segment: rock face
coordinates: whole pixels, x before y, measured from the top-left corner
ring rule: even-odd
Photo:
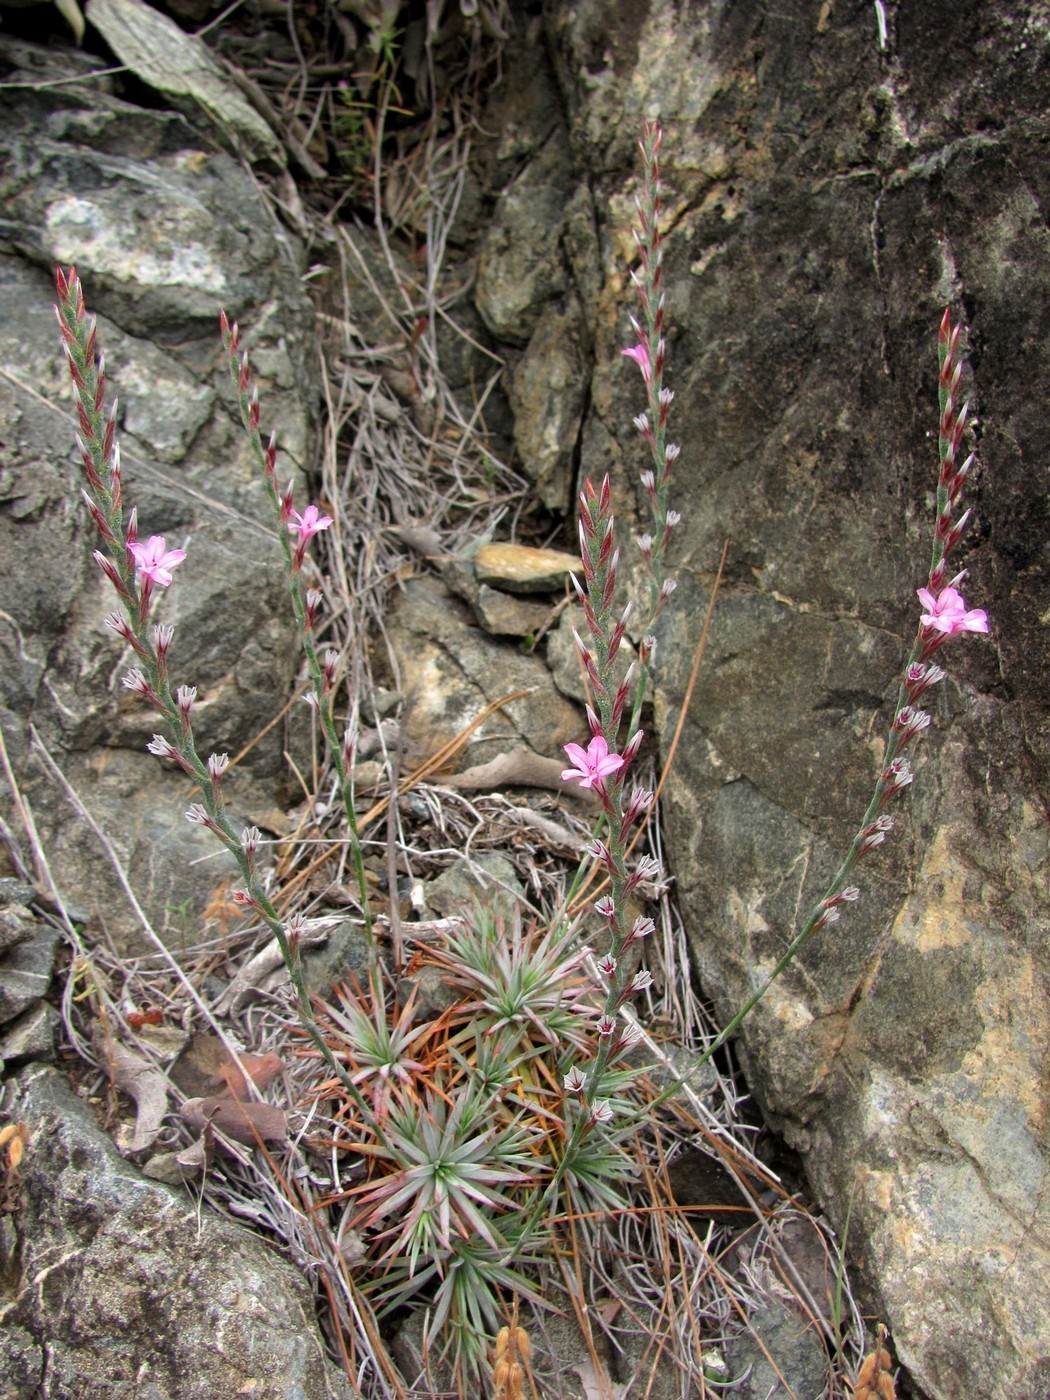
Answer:
[[[588,0],[522,18],[517,53],[479,126],[477,165],[492,219],[480,239],[476,311],[506,357],[516,445],[549,510],[567,505],[573,472],[612,472],[622,521],[640,510],[637,371],[623,362],[638,134],[643,114],[663,119],[673,437],[684,445],[677,476],[676,606],[664,615],[656,728],[672,733],[723,541],[731,542],[713,630],[666,799],[665,838],[703,987],[726,1018],[760,982],[836,865],[871,791],[929,552],[936,424],[935,328],[946,304],[966,326],[980,465],[968,494],[977,516],[961,552],[972,602],[992,614],[992,638],[953,644],[911,795],[889,845],[861,871],[862,903],[816,939],[746,1023],[738,1043],[763,1110],[802,1154],[818,1197],[841,1227],[850,1208],[850,1253],[914,1383],[933,1400],[973,1394],[1030,1400],[1050,1387],[1050,1150],[1044,1075],[1050,1041],[1046,805],[1050,728],[1044,403],[1050,383],[1046,218],[1050,85],[1045,6],[1035,0],[769,5],[757,0],[635,6]],[[0,711],[6,748],[72,906],[130,944],[133,930],[94,837],[42,767],[44,749],[57,759],[153,912],[202,899],[201,842],[178,816],[186,791],[145,752],[149,720],[125,702],[78,487],[67,382],[49,309],[51,263],[77,260],[121,394],[127,488],[140,505],[140,527],[189,549],[178,592],[174,665],[206,694],[204,743],[234,752],[263,726],[295,669],[261,497],[231,406],[213,318],[221,301],[242,319],[273,424],[293,466],[308,460],[312,418],[302,356],[306,314],[293,251],[238,164],[177,115],[134,107],[93,82],[31,87],[92,65],[0,40],[0,196],[0,579]],[[578,712],[544,688],[539,664],[488,640],[434,581],[414,581],[396,620],[402,659],[436,680],[416,738],[456,732],[509,689],[534,692],[474,740],[479,762],[524,737],[545,754],[580,736]],[[234,804],[269,803],[286,734],[254,749]],[[28,1377],[44,1339],[27,1293],[16,1316]],[[95,1318],[99,1348],[122,1316]],[[178,1317],[169,1310],[162,1323],[178,1357]]]
[[[772,7],[757,3],[618,7],[595,2],[546,13],[577,155],[592,185],[608,193],[605,248],[624,248],[634,141],[644,113],[662,117],[668,224],[666,260],[674,439],[683,443],[674,502],[685,516],[672,562],[681,586],[663,629],[658,726],[672,732],[723,540],[731,540],[715,621],[668,796],[667,840],[702,985],[727,1018],[760,982],[834,871],[869,798],[929,556],[936,461],[936,326],[946,304],[966,327],[981,467],[968,497],[977,517],[959,554],[973,599],[993,616],[992,639],[953,644],[912,793],[886,851],[861,870],[862,904],[819,936],[745,1024],[739,1043],[763,1109],[802,1154],[816,1191],[841,1226],[851,1201],[850,1250],[916,1384],[938,1400],[973,1392],[1029,1400],[1050,1385],[1050,1153],[1044,1080],[1050,1035],[1046,805],[1050,694],[1046,618],[1048,469],[1041,413],[1050,377],[1044,285],[1050,272],[1045,213],[1050,72],[1041,4],[888,6],[884,41],[870,4]],[[619,349],[629,295],[609,260],[591,415],[584,426],[581,459],[591,473],[627,461],[616,486],[628,514],[639,497],[627,484],[641,453],[631,440]]]
[[[42,82],[40,91],[5,92],[0,100],[0,142],[8,155],[0,181],[0,414],[5,432],[0,477],[0,719],[18,778],[34,805],[59,888],[81,917],[99,916],[122,945],[137,942],[137,920],[120,897],[115,866],[41,763],[45,749],[93,815],[162,936],[202,907],[223,870],[190,863],[211,848],[182,818],[187,786],[144,751],[154,726],[150,714],[121,691],[121,652],[102,620],[114,601],[91,557],[96,541],[81,498],[70,389],[52,315],[49,267],[76,261],[106,354],[111,391],[119,397],[125,497],[138,506],[140,537],[156,532],[187,551],[176,599],[161,599],[158,618],[176,624],[171,666],[179,681],[199,686],[201,745],[233,756],[265,726],[288,692],[298,650],[278,568],[280,555],[262,485],[238,420],[218,332],[218,307],[240,317],[262,386],[265,414],[285,451],[281,475],[294,476],[310,451],[311,413],[301,358],[308,308],[297,280],[294,250],[237,161],[205,140],[179,115],[136,107],[107,93],[104,78],[82,88],[68,79],[100,61],[44,51],[6,38],[0,48],[0,67],[8,84]],[[231,793],[245,817],[272,804],[284,736],[276,730],[251,752]]]
[[[55,1400],[139,1396],[144,1400],[201,1400],[247,1394],[272,1400],[347,1400],[345,1384],[328,1369],[308,1287],[298,1271],[241,1228],[196,1205],[186,1194],[146,1179],[123,1160],[60,1075],[42,1067],[29,1067],[8,1086],[4,1112],[27,1125],[29,1142],[16,1195],[0,1226],[0,1272],[3,1282],[2,1368],[9,1395],[52,1395]]]

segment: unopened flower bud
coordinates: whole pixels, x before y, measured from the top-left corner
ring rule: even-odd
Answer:
[[[585,1075],[577,1066],[573,1066],[567,1073],[563,1082],[566,1092],[578,1096],[582,1094],[586,1083]]]
[[[627,1020],[621,1027],[612,1053],[617,1054],[629,1049],[643,1041],[645,1037],[645,1032],[642,1026],[635,1020]]]
[[[651,805],[655,794],[650,790],[635,786],[631,793],[624,814],[624,826],[628,827],[634,824],[639,818]]]
[[[644,732],[639,728],[621,753],[625,767],[632,762],[636,758],[644,740]]]
[[[583,855],[591,858],[611,874],[615,868],[608,844],[596,838],[584,845]]]
[[[914,737],[922,733],[931,724],[931,717],[928,712],[905,705],[901,708],[894,719],[893,728],[901,734],[900,745],[906,744]]]
[[[93,551],[94,560],[120,595],[127,599],[130,595],[116,567],[109,558],[100,551]]]
[[[635,921],[628,935],[624,946],[628,947],[633,943],[651,935],[655,932],[655,923],[650,917],[640,916]]]
[[[968,508],[959,519],[956,525],[949,529],[943,536],[945,556],[956,547],[973,512]]]
[[[220,783],[229,766],[229,753],[213,754],[209,756],[207,766],[209,777],[213,783]]]
[[[916,702],[929,687],[942,681],[946,674],[940,667],[933,664],[924,664],[920,662],[909,666],[905,679],[905,687],[912,702]]]
[[[858,856],[863,856],[876,846],[884,842],[888,833],[893,829],[893,818],[888,814],[882,814],[873,823],[862,829],[860,834],[861,840],[858,849]]]
[[[112,630],[126,642],[134,647],[139,653],[143,654],[142,646],[137,640],[128,620],[124,615],[116,611],[110,611],[104,619],[105,625]]]
[[[100,534],[107,543],[116,546],[116,538],[105,517],[102,512],[83,488],[81,493],[88,507],[89,512]],[[98,481],[98,489],[101,489],[101,481]]]
[[[833,908],[845,902],[856,902],[860,896],[860,889],[855,886],[849,886],[822,901],[822,907],[829,909]]]
[[[625,885],[625,892],[629,893],[644,882],[654,883],[660,878],[661,868],[659,862],[650,856],[645,856],[640,860],[635,868],[628,876]]]
[[[880,781],[884,786],[881,801],[886,802],[905,787],[913,782],[914,774],[906,757],[896,757],[880,776]]]
[[[147,698],[153,693],[150,685],[141,669],[133,668],[122,676],[122,686],[132,692]]]
[[[305,620],[306,631],[312,630],[315,624],[317,613],[324,596],[320,590],[308,589],[306,595]]]

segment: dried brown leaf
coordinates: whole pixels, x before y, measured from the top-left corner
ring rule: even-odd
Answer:
[[[271,1105],[255,1102],[243,1102],[227,1097],[188,1099],[181,1109],[182,1118],[193,1131],[202,1132],[209,1124],[219,1133],[245,1145],[254,1146],[261,1142],[278,1142],[287,1140],[287,1119],[283,1110]]]
[[[135,1128],[129,1140],[124,1144],[127,1151],[137,1153],[151,1147],[169,1110],[168,1092],[169,1086],[166,1075],[147,1060],[130,1050],[98,1026],[95,1035],[96,1050],[114,1085],[134,1101],[137,1109]]]

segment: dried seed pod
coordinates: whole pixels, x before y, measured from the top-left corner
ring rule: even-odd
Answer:
[[[885,1345],[886,1329],[881,1323],[877,1330],[877,1344],[875,1350],[865,1358],[853,1383],[853,1400],[896,1400],[896,1393],[892,1373],[892,1359]]]
[[[500,1329],[495,1342],[493,1372],[493,1400],[523,1400],[530,1346],[528,1335],[517,1323],[515,1310],[515,1315],[510,1325]]]

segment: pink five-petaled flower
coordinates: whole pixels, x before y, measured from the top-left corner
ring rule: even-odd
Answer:
[[[331,517],[320,514],[317,506],[309,504],[301,514],[297,511],[291,511],[292,518],[288,523],[288,530],[299,534],[299,546],[304,546],[308,540],[318,533],[328,528],[333,522]]]
[[[986,611],[979,609],[967,610],[965,602],[958,590],[949,585],[935,596],[930,590],[924,588],[916,591],[925,610],[921,617],[922,626],[932,628],[948,636],[964,632],[988,632],[989,626]]]
[[[135,560],[140,576],[164,587],[169,587],[173,580],[171,571],[186,558],[185,550],[167,550],[164,536],[152,535],[145,545],[135,542],[129,543],[128,548]]]
[[[618,771],[625,764],[622,756],[610,752],[605,738],[599,735],[592,738],[585,751],[580,745],[570,743],[564,746],[564,750],[574,766],[561,772],[562,781],[579,781],[582,788],[591,788],[603,784],[606,777]]]

